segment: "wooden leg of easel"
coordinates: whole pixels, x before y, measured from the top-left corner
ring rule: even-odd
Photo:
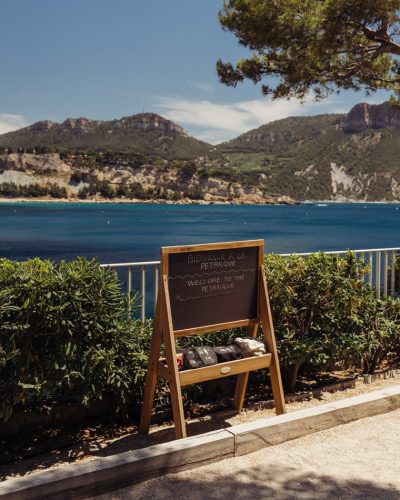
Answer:
[[[160,326],[159,309],[159,299],[157,302],[153,331],[150,350],[148,369],[146,375],[144,396],[139,427],[139,433],[148,433],[151,421],[151,413],[152,411],[157,380],[158,364],[160,356],[162,334]]]
[[[238,412],[242,411],[244,403],[245,395],[249,376],[249,372],[245,372],[238,375],[235,387],[234,402],[234,407]]]
[[[169,307],[170,302],[169,299],[168,283],[166,277],[163,277],[163,291],[162,296],[164,309],[165,313],[162,317],[163,323],[162,327],[164,340],[165,349],[167,364],[169,371],[169,379],[171,398],[172,407],[175,426],[175,433],[176,439],[180,439],[186,437],[186,429],[183,406],[180,378],[176,358],[176,349],[170,308]]]
[[[263,330],[264,342],[272,356],[271,364],[269,369],[272,389],[277,415],[286,413],[285,401],[284,396],[276,344],[275,336],[273,327],[272,318],[269,302],[268,293],[264,276],[264,270],[260,274],[260,317]]]
[[[238,375],[235,387],[234,400],[234,408],[239,411],[242,411],[243,408],[246,391],[249,376],[249,372],[245,372]],[[258,328],[258,324],[248,326],[246,334],[250,337],[256,337]]]
[[[180,439],[186,437],[186,429],[184,413],[180,380],[177,368],[176,355],[176,350],[171,338],[167,335],[165,335],[164,340],[165,344],[167,364],[170,370],[170,381],[169,379],[172,408],[175,427],[175,433],[176,439]]]
[[[275,407],[277,415],[281,414],[286,413],[285,401],[283,391],[280,371],[279,364],[277,358],[273,356],[271,362],[270,369],[269,367],[270,373],[271,385],[275,403]]]

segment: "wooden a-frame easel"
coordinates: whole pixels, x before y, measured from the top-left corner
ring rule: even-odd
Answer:
[[[234,395],[234,409],[242,411],[250,371],[265,368],[269,368],[272,389],[276,411],[278,415],[286,412],[279,363],[263,264],[264,252],[263,240],[217,244],[193,245],[182,247],[165,247],[161,249],[161,281],[156,306],[148,369],[146,376],[144,397],[139,428],[140,432],[145,433],[149,431],[156,386],[158,376],[169,381],[176,439],[187,437],[181,389],[183,386],[234,375],[238,375]],[[176,252],[190,252],[250,246],[258,246],[258,292],[257,317],[224,323],[203,326],[181,330],[174,330],[170,299],[168,278],[169,274],[169,254]],[[263,330],[263,338],[267,353],[261,356],[251,357],[190,370],[179,371],[176,360],[176,337],[210,333],[230,328],[247,327],[247,336],[256,337],[260,322]],[[161,346],[163,342],[165,350],[165,360],[160,358]]]

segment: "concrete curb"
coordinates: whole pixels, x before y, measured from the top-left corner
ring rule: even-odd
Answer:
[[[170,472],[196,467],[215,461],[252,452],[262,448],[280,443],[351,421],[388,412],[400,408],[400,385],[392,387],[328,404],[302,410],[296,412],[243,424],[193,437],[161,444],[142,449],[80,463],[71,464],[0,483],[0,498],[5,500],[64,499],[76,499],[94,495],[113,490]]]

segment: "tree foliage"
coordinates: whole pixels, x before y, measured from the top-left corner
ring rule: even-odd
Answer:
[[[380,89],[386,89],[400,95],[400,63],[397,57],[400,53],[400,22],[399,18],[400,0],[387,0],[383,2],[367,0],[226,0],[218,16],[222,27],[236,36],[240,44],[253,51],[252,57],[238,61],[235,65],[218,60],[217,71],[222,83],[233,86],[247,78],[258,84],[264,77],[271,77],[262,87],[263,93],[274,98],[291,97],[304,98],[312,89],[317,99],[325,97],[339,88],[363,90],[367,93]]]
[[[35,183],[27,185],[18,185],[13,182],[5,182],[0,184],[0,196],[9,197],[33,197],[31,198],[46,196],[50,196],[54,198],[67,198],[68,194],[66,188],[55,183],[49,183],[42,185],[38,183]]]

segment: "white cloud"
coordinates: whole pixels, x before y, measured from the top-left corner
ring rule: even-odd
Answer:
[[[28,125],[25,118],[21,115],[4,113],[0,113],[0,135],[8,132],[13,131]]]
[[[192,89],[196,89],[201,91],[204,92],[211,93],[215,91],[215,87],[212,85],[204,82],[194,81],[189,80],[185,82],[187,83],[187,85]]]
[[[205,100],[191,100],[178,97],[161,97],[157,99],[156,105],[161,115],[188,129],[191,134],[197,138],[213,144],[232,139],[243,133],[269,122],[292,116],[332,113],[340,113],[347,112],[355,103],[360,101],[372,103],[383,102],[382,98],[371,97],[358,100],[350,104],[340,96],[334,95],[320,102],[316,102],[310,98],[303,103],[296,100],[272,100],[268,98],[264,98],[227,104],[222,104]]]
[[[198,88],[196,89],[202,90],[200,91],[211,93],[215,91],[215,87],[209,84],[201,82],[195,82],[194,86]]]

